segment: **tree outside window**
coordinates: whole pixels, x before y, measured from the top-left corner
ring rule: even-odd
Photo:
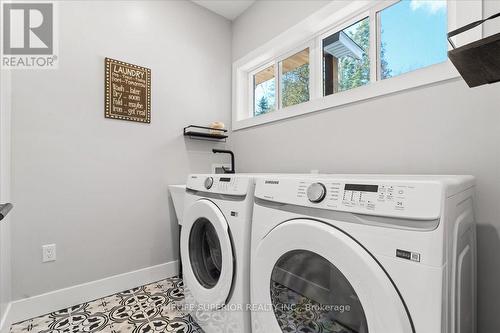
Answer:
[[[309,47],[280,62],[281,74],[281,102],[283,108],[309,101],[310,96],[309,87],[309,77],[310,73],[309,64]]]
[[[254,109],[253,111],[255,116],[271,112],[275,110],[275,94],[274,65],[272,65],[260,71],[253,76],[254,88]]]

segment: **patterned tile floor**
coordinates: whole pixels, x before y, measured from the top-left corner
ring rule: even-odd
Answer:
[[[189,333],[203,333],[201,329],[188,314],[182,311],[177,307],[176,302],[182,300],[184,296],[183,281],[179,278],[171,278],[129,290],[90,302],[77,305],[42,316],[11,325],[10,333],[78,333],[82,332],[117,333],[158,333],[162,332]]]

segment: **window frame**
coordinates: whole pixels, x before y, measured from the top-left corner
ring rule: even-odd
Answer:
[[[323,32],[316,37],[317,41],[316,46],[319,51],[318,54],[318,59],[321,63],[321,76],[320,74],[318,80],[317,84],[322,88],[318,91],[316,93],[317,98],[322,98],[333,95],[345,92],[343,91],[335,93],[328,95],[323,95],[323,86],[324,82],[323,73],[323,40],[336,33],[342,31],[350,26],[359,22],[366,18],[370,19],[369,20],[370,26],[370,40],[369,44],[370,68],[370,80],[365,86],[370,84],[373,82],[372,77],[372,72],[373,68],[372,64],[373,62],[371,57],[372,53],[372,38],[373,40],[372,32],[371,19],[369,10],[368,10],[357,14],[357,15],[351,17],[340,24],[330,28],[329,30]],[[352,90],[350,89],[345,91]]]
[[[274,59],[267,62],[265,64],[250,70],[248,73],[249,87],[250,87],[249,91],[250,103],[248,103],[249,111],[248,113],[250,117],[260,117],[266,115],[264,114],[256,116],[254,113],[255,94],[254,85],[254,76],[261,71],[273,65],[274,65],[275,96],[275,108],[274,112],[292,107],[292,106],[282,108],[281,91],[281,62],[298,53],[306,49],[309,49],[309,102],[312,98],[312,92],[314,88],[314,84],[313,81],[315,76],[313,66],[314,58],[312,52],[314,45],[313,40],[302,44],[295,47],[291,50],[284,53]],[[308,102],[303,102],[302,104]]]
[[[274,70],[275,92],[274,110],[275,109],[273,112],[277,110],[276,101],[277,95],[276,88],[277,90],[276,79],[276,66],[275,62],[268,62],[251,71],[248,75],[249,83],[249,94],[251,97],[248,104],[249,108],[249,109],[248,113],[249,117],[257,117],[257,115],[255,115],[255,95],[254,76],[258,73],[274,65]]]
[[[356,102],[383,96],[423,86],[456,79],[460,75],[449,60],[382,80],[380,78],[380,33],[377,18],[379,12],[395,4],[400,0],[361,0],[340,6],[337,2],[332,2],[299,23],[233,63],[232,122],[232,130],[238,130],[322,110],[329,109]],[[326,96],[322,94],[323,80],[322,43],[324,38],[349,26],[366,17],[369,17],[370,31],[370,44],[369,48],[370,64],[370,82],[366,85]],[[310,70],[309,85],[309,101],[279,109],[281,105],[281,90],[279,62],[309,46],[309,66]],[[253,115],[254,102],[253,75],[259,71],[275,63],[275,111],[257,116]],[[459,1],[447,0],[447,16],[448,32],[468,23],[482,18],[482,1]],[[462,45],[482,37],[482,29],[476,29],[458,37],[455,43]]]

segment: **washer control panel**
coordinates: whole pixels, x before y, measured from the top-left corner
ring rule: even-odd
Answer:
[[[243,196],[247,194],[251,178],[246,177],[220,174],[199,174],[195,175],[189,175],[186,187],[191,190],[221,194]]]
[[[437,219],[440,215],[441,207],[442,185],[436,181],[425,181],[417,180],[413,181],[365,179],[345,179],[332,177],[321,179],[305,179],[283,178],[278,180],[264,179],[257,180],[256,197],[267,200],[296,205],[373,215],[421,219]]]
[[[377,205],[382,206],[391,207],[395,210],[404,210],[406,206],[406,193],[409,191],[413,191],[415,187],[409,185],[383,184],[383,183],[379,185],[355,184],[344,184],[344,188],[342,192],[342,204],[346,207],[356,207],[365,208],[368,210],[375,210]]]

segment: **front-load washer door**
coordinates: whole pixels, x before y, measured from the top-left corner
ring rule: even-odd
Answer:
[[[389,277],[373,256],[355,240],[341,230],[317,220],[296,219],[285,222],[276,227],[262,239],[252,255],[251,284],[253,309],[252,318],[254,332],[260,333],[301,332],[331,332],[384,333],[390,332],[407,333],[414,332],[413,324],[400,295]]]
[[[184,271],[184,280],[186,285],[196,302],[216,307],[224,305],[228,299],[232,286],[234,270],[234,259],[232,245],[227,222],[219,208],[212,201],[201,199],[193,204],[186,213],[181,234],[181,254]]]

